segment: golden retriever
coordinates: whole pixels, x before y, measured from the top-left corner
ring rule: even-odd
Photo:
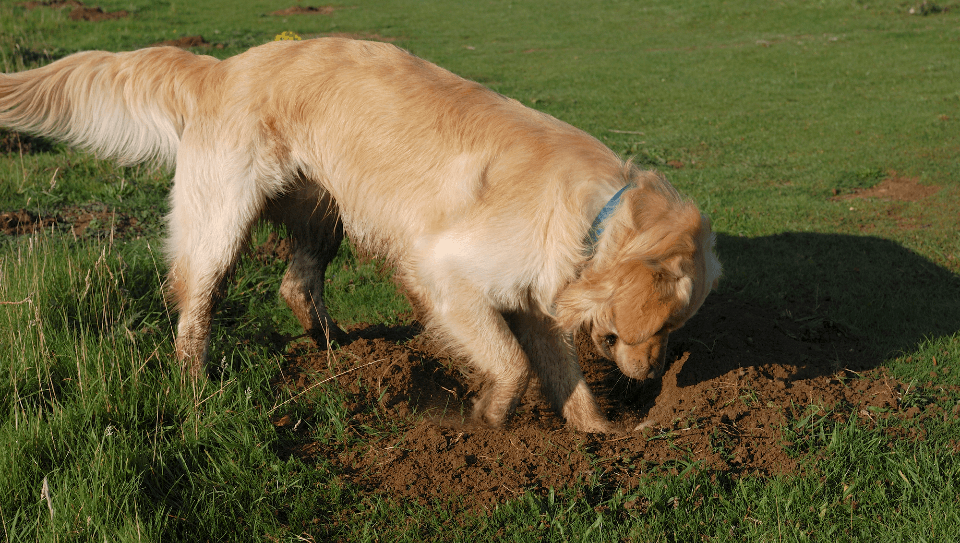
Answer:
[[[465,358],[485,382],[473,409],[475,418],[493,427],[502,424],[519,402],[534,374],[552,405],[575,428],[592,433],[613,430],[587,386],[571,343],[572,334],[585,327],[598,349],[633,379],[652,379],[663,371],[668,336],[696,312],[721,273],[709,221],[658,173],[639,170],[586,133],[388,44],[330,38],[269,43],[223,61],[165,46],[124,53],[80,52],[34,70],[0,76],[0,125],[54,137],[126,163],[157,159],[175,167],[167,249],[170,265],[168,289],[179,310],[176,351],[186,370],[201,377],[218,293],[247,243],[252,226],[262,218],[284,225],[295,248],[279,291],[304,327],[318,341],[344,337],[323,306],[324,272],[346,232],[357,246],[389,259],[424,318],[424,325]]]

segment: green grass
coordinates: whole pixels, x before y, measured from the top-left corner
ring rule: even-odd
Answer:
[[[280,338],[300,333],[276,293],[283,265],[244,260],[218,315],[211,358],[221,377],[198,391],[183,380],[172,359],[173,318],[162,297],[162,225],[170,174],[147,166],[123,168],[56,145],[41,145],[41,152],[0,156],[0,211],[24,208],[44,214],[96,202],[137,217],[146,230],[128,238],[80,237],[56,230],[0,241],[0,489],[0,532],[5,540],[291,540],[726,541],[948,541],[960,538],[958,427],[956,419],[924,423],[924,439],[892,439],[920,423],[837,418],[813,407],[783,430],[798,455],[818,468],[799,476],[737,478],[698,470],[695,462],[654,470],[643,487],[611,495],[591,486],[506,502],[489,515],[467,514],[448,502],[419,505],[365,495],[342,480],[330,464],[307,465],[283,454],[282,437],[270,417],[311,412],[312,438],[322,442],[347,440],[341,391],[331,384],[294,398],[273,387],[287,345]],[[0,69],[25,70],[82,49],[131,49],[193,34],[224,47],[198,51],[223,57],[269,40],[286,29],[307,37],[335,32],[384,35],[423,57],[585,129],[640,164],[661,168],[713,218],[726,271],[721,290],[779,309],[813,307],[881,353],[889,370],[905,382],[960,386],[960,56],[960,5],[930,16],[910,15],[901,1],[733,2],[351,2],[329,16],[268,16],[295,1],[181,1],[111,0],[97,3],[106,11],[128,10],[130,18],[96,23],[70,21],[67,9],[26,9],[11,1],[0,2]],[[346,248],[331,269],[331,311],[345,322],[401,322],[407,309],[375,262],[360,264]],[[837,201],[830,197],[875,185],[893,171],[941,190],[921,202]],[[955,392],[945,400],[914,395],[917,404],[956,402]],[[46,480],[54,515],[40,493]]]

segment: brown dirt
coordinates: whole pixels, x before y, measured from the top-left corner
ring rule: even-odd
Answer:
[[[70,19],[76,21],[83,20],[96,22],[129,17],[129,13],[124,10],[113,12],[106,12],[100,7],[90,7],[77,0],[68,0],[64,1],[54,0],[36,1],[23,2],[18,4],[25,8],[32,10],[40,7],[54,9],[71,8]]]
[[[269,15],[278,16],[301,15],[328,15],[341,8],[333,6],[294,6],[280,10],[274,11]]]
[[[67,0],[63,1],[59,0],[48,0],[46,1],[33,1],[23,2],[18,4],[26,9],[30,10],[42,7],[54,9],[59,9],[67,7],[73,8],[82,6],[83,4],[77,0]]]
[[[129,13],[125,10],[113,12],[104,12],[102,8],[98,7],[88,7],[83,5],[72,8],[70,15],[71,20],[78,21],[80,20],[96,22],[124,18],[128,17]]]
[[[54,215],[42,216],[34,212],[22,209],[14,211],[0,212],[0,233],[8,235],[28,235],[44,229],[68,230],[77,236],[110,236],[137,235],[142,229],[137,218],[126,214],[112,211],[99,203],[85,206],[74,206],[64,208]]]
[[[31,234],[39,230],[51,227],[60,223],[59,217],[41,217],[31,212],[22,209],[18,211],[0,212],[0,232],[9,235],[20,235]]]
[[[611,435],[587,435],[569,430],[531,387],[517,413],[503,430],[477,427],[466,418],[474,391],[457,369],[458,363],[421,335],[416,327],[359,326],[350,332],[355,340],[335,352],[321,352],[302,343],[290,347],[280,387],[296,394],[331,374],[348,395],[349,437],[345,442],[325,444],[309,441],[308,425],[282,414],[273,421],[285,437],[280,452],[310,460],[322,457],[337,465],[344,478],[368,490],[415,500],[461,496],[468,507],[487,508],[529,490],[538,492],[586,481],[611,491],[636,487],[650,472],[679,472],[687,462],[697,461],[701,470],[733,476],[789,474],[803,468],[783,433],[784,426],[800,417],[811,404],[842,418],[859,417],[868,422],[879,413],[916,417],[899,406],[906,387],[872,365],[861,344],[838,326],[823,320],[786,318],[730,295],[713,295],[690,324],[672,337],[672,362],[660,386],[639,387],[622,376],[613,363],[597,355],[590,344],[578,337],[578,348],[586,377],[610,419],[628,428],[647,420],[654,424],[645,430]]]
[[[933,195],[939,191],[941,187],[923,185],[919,184],[919,178],[903,176],[892,170],[888,177],[876,186],[865,189],[857,189],[852,193],[834,197],[833,200],[843,200],[872,198],[896,201],[918,201]]]

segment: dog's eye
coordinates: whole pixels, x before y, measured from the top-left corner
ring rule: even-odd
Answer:
[[[608,347],[613,347],[617,343],[618,337],[614,334],[609,334],[604,337],[604,341]]]

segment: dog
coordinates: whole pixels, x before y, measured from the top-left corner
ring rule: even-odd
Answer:
[[[668,336],[696,312],[721,275],[709,219],[657,172],[640,170],[587,133],[388,44],[335,38],[271,42],[222,61],[167,46],[120,53],[93,51],[76,53],[39,68],[0,76],[0,126],[59,139],[126,164],[155,160],[175,168],[169,224],[167,292],[178,308],[176,355],[189,375],[202,379],[217,296],[248,242],[251,229],[261,218],[286,227],[293,251],[279,291],[304,328],[318,343],[345,337],[324,306],[324,272],[346,234],[357,247],[390,261],[428,330],[465,358],[484,383],[473,406],[474,419],[494,427],[504,424],[535,375],[552,407],[573,427],[586,433],[615,431],[586,384],[571,338],[581,329],[589,333],[596,348],[632,379],[655,380],[664,369]]]

